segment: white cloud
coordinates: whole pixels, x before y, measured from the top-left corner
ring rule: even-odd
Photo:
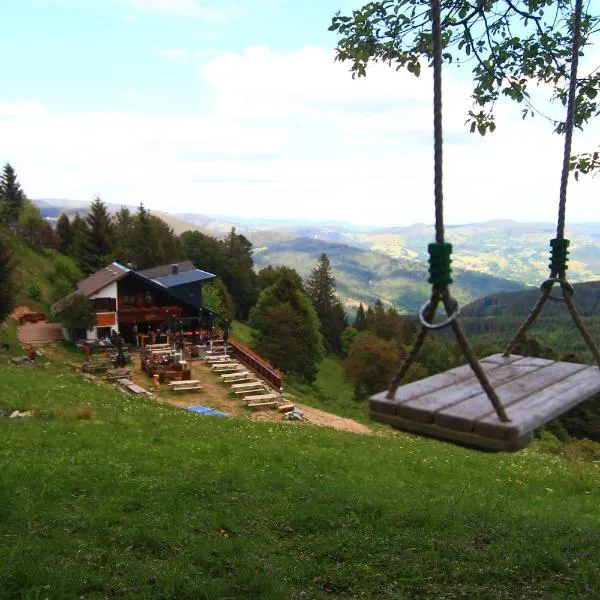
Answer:
[[[278,53],[266,47],[249,48],[242,54],[218,54],[199,70],[213,103],[210,112],[197,116],[162,116],[122,113],[49,114],[37,103],[0,104],[0,160],[10,159],[17,169],[27,192],[34,197],[66,197],[89,200],[98,192],[106,201],[136,203],[143,200],[154,209],[252,216],[345,219],[366,224],[393,225],[433,221],[431,79],[426,69],[420,79],[377,65],[364,80],[352,80],[346,65],[334,63],[330,51],[309,47],[290,53]],[[551,221],[555,218],[562,139],[551,134],[551,126],[539,119],[522,123],[518,107],[499,106],[498,132],[484,138],[468,134],[464,126],[469,89],[447,73],[444,80],[446,222],[450,223],[502,218]],[[573,221],[597,219],[597,179],[571,185],[567,217]],[[593,147],[599,134],[597,125],[584,136],[576,134],[577,145]]]

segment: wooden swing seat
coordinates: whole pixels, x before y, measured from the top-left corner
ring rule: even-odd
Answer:
[[[504,422],[500,420],[470,367],[466,365],[399,387],[393,399],[388,399],[385,391],[370,398],[369,413],[373,420],[389,424],[399,429],[485,450],[496,451],[517,451],[526,446],[531,439],[533,431],[592,396],[600,391],[600,372],[598,367],[515,355],[504,357],[499,353],[482,359],[481,364],[497,393],[510,421]]]

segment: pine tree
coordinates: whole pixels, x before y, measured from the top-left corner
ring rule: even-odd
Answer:
[[[116,260],[121,263],[126,264],[132,262],[132,249],[133,227],[134,227],[133,218],[129,209],[122,206],[118,212],[114,215],[114,233],[115,237],[114,254]]]
[[[96,257],[92,255],[89,246],[89,235],[87,221],[82,219],[77,212],[71,224],[72,241],[70,249],[70,254],[76,261],[78,265],[85,274],[89,274],[95,271],[94,266],[97,261]]]
[[[307,293],[318,316],[321,326],[321,332],[329,352],[338,352],[341,348],[341,335],[347,324],[344,309],[335,293],[335,280],[327,254],[322,253],[306,284]]]
[[[58,238],[58,250],[62,253],[68,255],[70,254],[71,248],[73,241],[73,234],[71,228],[71,223],[67,215],[63,213],[58,219],[56,226],[56,234]]]
[[[16,173],[13,167],[8,163],[6,163],[0,176],[0,223],[10,230],[16,231],[26,198],[17,179]]]
[[[133,221],[133,227],[131,243],[131,261],[137,269],[143,269],[152,267],[158,265],[156,261],[152,246],[152,227],[149,210],[148,212],[141,202]]]
[[[354,326],[358,331],[365,331],[367,328],[367,323],[366,314],[362,302],[361,302],[358,307],[355,319]]]
[[[0,231],[0,325],[10,314],[14,306],[16,290],[15,291],[14,270],[14,264],[12,258],[12,252],[8,241]]]
[[[114,229],[111,217],[105,205],[98,196],[91,204],[86,220],[88,226],[87,231],[87,248],[90,259],[88,266],[92,272],[103,268],[112,261],[112,257],[114,242]]]
[[[318,363],[323,355],[323,348],[318,317],[308,298],[300,288],[295,285],[294,278],[284,272],[271,286],[262,291],[256,304],[250,314],[250,324],[255,329],[254,346],[258,352],[272,362],[274,366],[284,371],[297,374],[308,381],[316,379]]]
[[[252,245],[250,241],[241,234],[237,234],[234,227],[222,243],[224,259],[223,269],[220,274],[236,303],[237,317],[242,320],[246,319],[251,308],[256,302],[258,291],[257,278],[253,268]]]

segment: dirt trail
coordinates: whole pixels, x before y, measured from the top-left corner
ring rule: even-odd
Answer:
[[[268,411],[250,412],[243,404],[241,397],[231,398],[230,389],[222,384],[207,364],[202,361],[192,362],[192,378],[199,380],[203,389],[199,392],[178,396],[169,393],[166,385],[161,385],[161,391],[156,397],[157,401],[184,408],[200,404],[236,416],[245,416],[254,421],[282,422],[283,415],[275,411]],[[361,434],[373,434],[370,428],[349,418],[345,418],[302,404],[294,403],[304,414],[304,421],[298,421],[293,423],[308,424]],[[139,369],[139,357],[134,355],[134,368],[131,378],[134,382],[147,389],[151,389],[150,379]]]

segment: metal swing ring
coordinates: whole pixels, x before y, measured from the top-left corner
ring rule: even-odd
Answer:
[[[458,317],[460,313],[460,309],[458,303],[455,299],[452,299],[452,314],[442,321],[437,323],[431,323],[427,321],[425,315],[430,308],[431,304],[431,300],[427,301],[421,308],[419,312],[419,318],[422,326],[430,330],[441,330],[451,325]]]
[[[572,285],[567,281],[558,277],[550,277],[545,281],[541,284],[540,288],[542,291],[549,287],[551,288],[555,283],[559,283],[564,294],[565,287],[567,292],[570,296],[574,295],[575,291]],[[549,293],[547,298],[555,302],[566,302],[565,297],[558,297],[554,296]]]

